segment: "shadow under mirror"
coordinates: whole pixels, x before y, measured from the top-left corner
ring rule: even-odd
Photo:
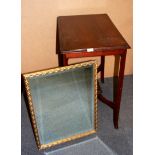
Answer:
[[[54,151],[44,152],[44,155],[118,155],[110,149],[106,144],[102,142],[98,136],[95,137],[88,140],[68,146]]]

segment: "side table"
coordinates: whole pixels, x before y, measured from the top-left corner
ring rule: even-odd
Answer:
[[[97,57],[97,56],[101,57],[101,63],[98,68],[98,72],[101,72],[101,79],[104,83],[104,72],[105,56],[111,55],[120,57],[119,62],[119,69],[117,77],[117,84],[116,93],[113,102],[107,99],[100,93],[98,93],[98,99],[113,109],[113,114],[114,126],[117,130],[118,126],[119,113],[121,100],[123,82],[125,65],[127,49],[131,48],[130,47],[112,22],[107,14],[94,14],[90,15],[83,15],[65,16],[61,16],[57,18],[57,52],[58,56],[59,66],[63,66],[68,65],[68,61],[70,58],[93,57]]]

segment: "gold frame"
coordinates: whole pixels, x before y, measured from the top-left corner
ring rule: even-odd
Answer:
[[[41,71],[38,71],[30,73],[23,74],[23,76],[26,92],[28,100],[28,107],[29,107],[32,124],[33,129],[35,137],[36,142],[39,150],[47,148],[73,140],[87,136],[91,134],[96,133],[97,127],[97,63],[94,59],[93,61],[90,61],[77,64],[67,66],[63,67],[53,68],[55,69],[49,69]],[[62,139],[46,144],[41,144],[40,141],[37,126],[35,114],[33,106],[32,98],[30,90],[29,81],[28,83],[28,78],[36,76],[42,75],[59,72],[71,69],[78,68],[86,66],[90,66],[88,65],[93,65],[94,71],[94,125],[95,129],[93,130],[88,131],[81,134],[77,134],[67,138]]]

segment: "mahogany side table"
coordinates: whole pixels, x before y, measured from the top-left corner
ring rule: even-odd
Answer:
[[[112,55],[120,57],[119,62],[119,69],[117,77],[117,84],[116,93],[113,102],[107,99],[100,93],[98,93],[98,99],[113,109],[113,113],[114,127],[118,129],[118,123],[120,106],[123,83],[125,65],[127,49],[131,48],[130,47],[112,22],[107,14],[94,14],[90,15],[85,15],[63,16],[59,16],[57,19],[57,40],[56,49],[58,56],[59,66],[63,66],[68,65],[68,59],[73,58],[90,57],[94,57],[101,56],[101,63],[98,68],[98,72],[101,72],[101,79],[104,83],[104,70],[105,56]]]

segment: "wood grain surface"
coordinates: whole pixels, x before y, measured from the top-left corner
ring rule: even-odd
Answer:
[[[64,53],[72,51],[73,52],[80,52],[85,51],[89,48],[93,48],[94,51],[112,50],[121,49],[126,49],[130,48],[130,47],[118,30],[113,23],[107,14],[94,14],[92,15],[84,15],[64,16],[60,16],[57,18],[58,26],[58,32],[60,48],[60,53]]]

